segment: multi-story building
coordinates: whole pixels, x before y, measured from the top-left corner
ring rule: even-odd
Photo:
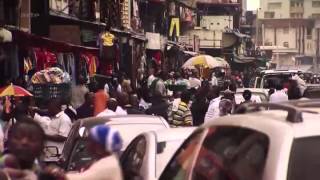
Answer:
[[[200,51],[204,51],[208,54],[215,56],[229,56],[233,54],[234,47],[238,41],[237,35],[239,35],[240,20],[242,13],[242,0],[198,0],[196,4],[196,9],[197,9],[195,25],[193,28],[185,29],[182,33],[182,37],[178,40],[186,44],[190,47],[194,46],[194,38],[198,39],[198,44]]]
[[[298,68],[296,69],[318,71],[319,53],[319,23],[318,18],[320,18],[320,0],[260,0],[260,8],[257,10],[258,12],[256,45],[260,47],[263,50],[273,50],[273,57],[272,61],[278,69]]]

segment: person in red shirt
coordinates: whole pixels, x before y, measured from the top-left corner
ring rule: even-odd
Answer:
[[[94,116],[98,115],[98,114],[106,109],[108,98],[109,100],[109,94],[104,90],[104,86],[105,86],[103,83],[99,82],[98,85],[98,89],[96,93],[95,92],[94,105]]]

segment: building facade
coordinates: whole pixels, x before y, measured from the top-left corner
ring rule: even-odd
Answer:
[[[258,12],[256,45],[260,47],[260,49],[273,51],[273,56],[272,61],[277,69],[291,69],[293,68],[307,71],[318,71],[319,57],[319,28],[320,8],[320,0],[260,0],[260,8],[256,11]]]

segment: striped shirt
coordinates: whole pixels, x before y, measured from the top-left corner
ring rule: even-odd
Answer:
[[[192,119],[192,115],[190,110],[188,106],[185,102],[180,102],[177,111],[173,111],[172,114],[172,120],[171,122],[173,126],[192,126],[193,124]]]

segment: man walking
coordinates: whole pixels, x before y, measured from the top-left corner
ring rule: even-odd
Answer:
[[[190,93],[188,91],[184,91],[181,95],[181,102],[179,103],[178,110],[173,112],[172,116],[172,120],[171,122],[173,126],[181,127],[182,126],[192,126],[193,124],[192,119],[192,115],[190,109],[188,105],[191,97]],[[170,123],[170,118],[169,121]]]

